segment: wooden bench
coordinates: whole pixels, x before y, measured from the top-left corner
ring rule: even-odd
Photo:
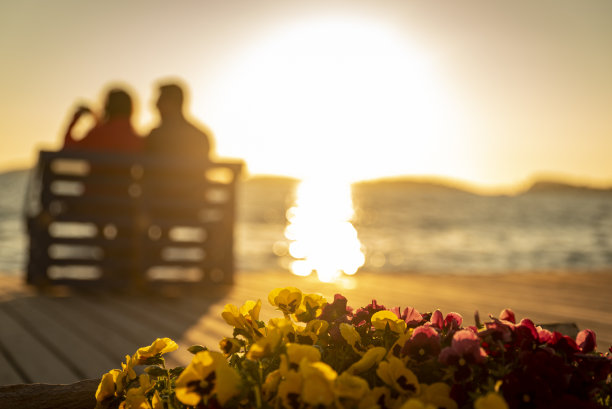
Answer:
[[[148,286],[158,283],[231,283],[234,269],[233,256],[236,182],[243,166],[242,162],[197,162],[139,155],[60,151],[41,151],[28,186],[24,208],[29,241],[26,282],[36,285],[57,284],[90,284],[118,287]]]

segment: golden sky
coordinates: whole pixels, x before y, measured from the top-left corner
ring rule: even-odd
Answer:
[[[605,0],[434,1],[386,0],[214,0],[172,2],[151,0],[89,2],[73,0],[22,0],[0,4],[0,112],[0,171],[31,164],[38,148],[57,149],[69,117],[77,103],[100,104],[100,94],[110,82],[128,84],[140,103],[135,124],[144,135],[156,121],[152,102],[156,80],[171,76],[181,77],[191,87],[191,114],[214,130],[218,155],[246,159],[250,172],[307,177],[333,174],[342,180],[398,175],[436,175],[486,186],[517,184],[536,174],[553,174],[597,184],[612,184],[612,2]]]

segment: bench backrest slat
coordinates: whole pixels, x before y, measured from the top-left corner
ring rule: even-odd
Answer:
[[[137,155],[100,153],[96,152],[41,151],[36,169],[28,188],[25,211],[30,241],[27,281],[34,284],[53,283],[102,283],[110,285],[129,285],[170,281],[231,282],[233,273],[233,236],[236,200],[236,183],[244,165],[240,162],[198,162]]]

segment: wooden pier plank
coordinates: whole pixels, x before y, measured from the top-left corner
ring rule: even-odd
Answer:
[[[221,322],[220,314],[216,316],[212,315],[209,309],[213,305],[209,302],[200,303],[196,308],[180,300],[160,300],[152,306],[150,299],[136,299],[114,298],[113,301],[124,311],[129,312],[142,321],[146,321],[147,325],[166,331],[167,336],[183,344],[193,345],[207,343],[216,345],[223,336],[231,336],[232,330],[225,322]],[[192,329],[186,334],[186,328]],[[181,306],[185,309],[176,308]]]
[[[55,320],[59,321],[63,325],[71,328],[72,331],[80,336],[83,342],[88,342],[98,351],[117,365],[117,362],[122,360],[125,355],[125,351],[130,351],[138,347],[136,343],[129,340],[120,332],[116,331],[108,331],[108,326],[101,320],[96,317],[91,315],[72,299],[68,298],[58,298],[41,297],[35,300],[43,308],[49,311]]]
[[[0,308],[0,327],[2,330],[0,333],[0,342],[5,350],[11,355],[25,375],[23,382],[66,383],[78,382],[79,378],[64,362],[37,337],[25,328],[12,316],[4,308]]]
[[[151,326],[118,307],[114,303],[105,301],[100,296],[92,296],[88,297],[74,297],[79,306],[103,322],[108,332],[118,332],[134,342],[139,346],[146,346],[150,344],[157,338],[168,337],[166,330]],[[168,360],[168,364],[174,366],[182,364],[183,360],[174,360],[171,355]],[[136,350],[124,351],[123,356],[127,354],[132,355]]]
[[[9,354],[4,349],[2,345],[0,345],[0,385],[4,385],[15,384],[24,382],[24,378],[17,372],[11,363],[10,363],[4,353]]]
[[[82,338],[74,329],[79,327],[79,323],[67,326],[62,323],[53,313],[49,314],[50,310],[41,309],[37,299],[17,299],[4,305],[6,309],[7,305],[12,311],[12,315],[20,317],[20,321],[27,322],[29,326],[36,328],[37,337],[47,344],[53,347],[57,354],[61,355],[63,360],[80,379],[100,377],[111,366],[116,364],[92,344],[91,337]]]

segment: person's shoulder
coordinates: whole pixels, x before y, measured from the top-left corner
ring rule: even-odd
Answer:
[[[188,123],[189,127],[193,129],[196,133],[202,134],[212,139],[213,135],[213,134],[210,128],[204,124],[195,120],[193,120],[189,119],[191,120],[185,121]]]
[[[156,138],[163,134],[163,129],[159,126],[158,126],[151,129],[148,134],[145,135],[145,139],[154,138]]]

